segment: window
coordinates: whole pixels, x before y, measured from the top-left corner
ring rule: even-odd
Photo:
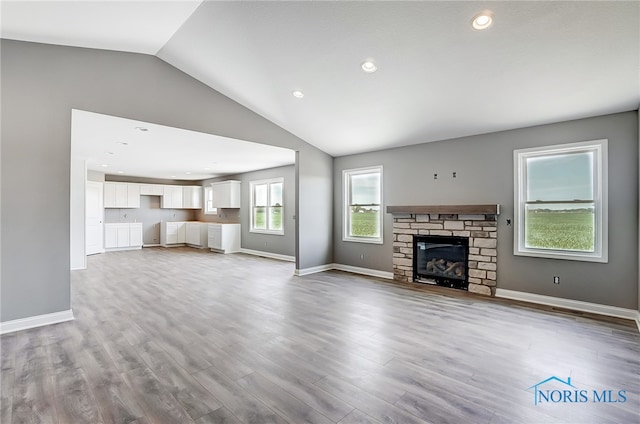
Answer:
[[[367,168],[348,170],[343,170],[344,198],[344,217],[343,240],[351,241],[383,244],[382,219],[382,166]]]
[[[515,189],[515,215],[514,254],[550,258],[599,262],[608,262],[607,239],[607,140],[592,141],[514,151]]]
[[[210,214],[214,215],[217,214],[217,208],[213,207],[213,188],[211,187],[204,187],[205,200],[204,205],[204,213],[206,214]]]
[[[284,178],[276,178],[276,179],[252,182],[250,183],[251,197],[251,221],[250,232],[284,235],[283,188]]]

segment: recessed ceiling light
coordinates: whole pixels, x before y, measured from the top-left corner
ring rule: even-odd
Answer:
[[[210,170],[210,167],[205,167],[204,170],[208,170],[206,171]]]
[[[304,97],[304,93],[302,91],[298,90],[294,90],[292,93],[293,96],[297,98],[302,98]]]
[[[190,172],[185,172],[186,175],[190,175],[192,173]]]
[[[171,178],[176,178],[176,175],[172,175]]]
[[[135,129],[141,132],[145,132],[149,131],[149,129],[145,127],[142,127],[138,126],[136,127],[135,128]]]
[[[373,73],[377,71],[377,67],[374,62],[370,61],[366,61],[361,64],[361,66],[362,70],[367,73]]]
[[[110,165],[106,164],[102,164],[101,167],[107,167]]]
[[[119,170],[118,169],[117,173],[121,174],[125,172],[121,170]]]
[[[472,23],[473,28],[479,30],[483,30],[488,28],[492,25],[493,21],[492,12],[481,12],[474,17]]]

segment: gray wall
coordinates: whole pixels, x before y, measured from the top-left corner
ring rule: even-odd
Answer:
[[[384,245],[342,242],[342,170],[375,165],[383,165],[384,205],[487,204],[501,204],[498,228],[498,288],[534,293],[634,309],[638,308],[638,112],[624,113],[431,143],[350,156],[335,158],[334,163],[334,261],[338,263],[392,272],[392,216],[386,213],[384,224]],[[513,226],[506,226],[506,219],[513,219],[514,203],[513,149],[600,139],[609,139],[609,263],[605,264],[513,256]],[[553,275],[561,276],[561,285],[553,285],[552,280]],[[439,175],[437,181],[432,177],[435,172]],[[457,172],[457,178],[452,178],[453,171]]]
[[[236,180],[241,181],[241,207],[239,211],[239,220],[242,230],[241,240],[242,248],[290,256],[295,255],[295,165],[273,168],[207,180],[203,181],[203,185],[207,186],[213,181]],[[284,198],[284,235],[275,235],[255,233],[250,232],[250,182],[275,178],[284,177]],[[207,215],[200,212],[197,219],[202,221],[225,222],[223,216]],[[219,214],[236,211],[232,210],[220,210]]]
[[[301,231],[305,230],[304,239],[305,243],[296,243],[296,269],[306,269],[333,262],[333,250],[327,247],[333,244],[333,232],[324,230],[333,228],[333,182],[331,177],[327,178],[327,173],[332,176],[333,168],[333,158],[327,156],[314,158],[297,151],[296,158],[296,217],[298,238],[302,239]]]
[[[70,309],[70,197],[71,109],[79,109],[288,148],[298,152],[297,190],[305,194],[295,199],[306,203],[299,208],[296,236],[298,268],[327,264],[332,260],[331,225],[331,157],[239,104],[206,86],[155,57],[137,54],[1,40],[1,114],[2,126],[1,187],[2,221],[0,226],[2,259],[1,322]],[[41,187],[37,196],[24,196],[25,187]]]

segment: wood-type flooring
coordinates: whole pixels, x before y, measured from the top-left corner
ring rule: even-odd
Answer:
[[[588,317],[441,290],[424,290],[383,280],[335,271],[294,277],[294,264],[241,254],[224,255],[190,248],[149,248],[138,251],[114,252],[88,257],[88,269],[71,273],[72,306],[76,320],[1,336],[1,423],[106,423],[351,424],[395,423],[399,424],[640,423],[640,335],[632,322],[598,320]],[[534,392],[533,386],[551,377],[557,377],[537,387],[548,400]]]

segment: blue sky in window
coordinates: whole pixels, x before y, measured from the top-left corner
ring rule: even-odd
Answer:
[[[573,200],[579,199],[585,200],[594,198],[593,175],[593,152],[588,152],[529,158],[527,160],[527,199],[531,201],[537,200],[550,201]]]
[[[374,174],[360,174],[352,175],[351,180],[351,185],[352,195],[351,202],[354,204],[380,204],[380,176],[379,172]]]

